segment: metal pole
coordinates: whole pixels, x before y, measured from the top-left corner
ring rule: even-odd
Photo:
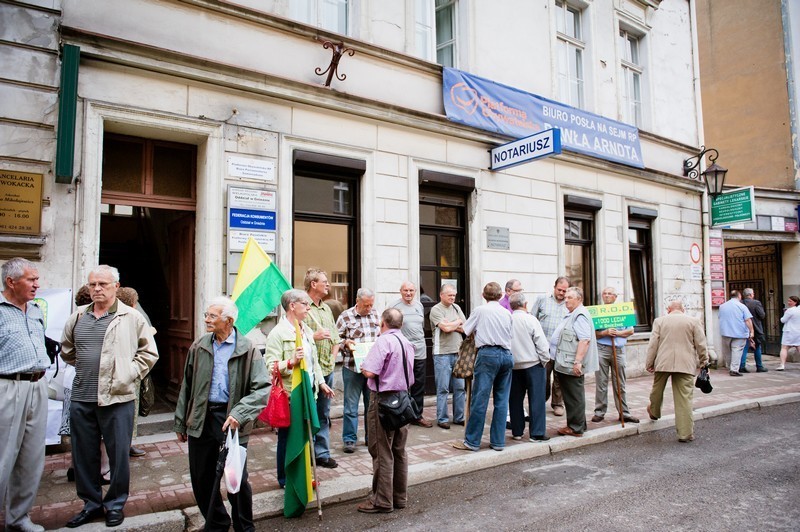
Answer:
[[[624,418],[624,414],[622,410],[621,392],[619,376],[615,341],[615,337],[612,337],[612,341],[611,345],[612,349],[612,370],[614,378],[614,383],[617,386],[612,386],[616,395],[616,404],[619,415],[619,419],[623,428],[625,427]]]

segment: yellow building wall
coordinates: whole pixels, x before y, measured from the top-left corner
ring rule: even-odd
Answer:
[[[698,0],[697,8],[699,56],[703,114],[706,146],[717,148],[720,153],[719,164],[729,169],[726,184],[788,189],[794,189],[789,106],[780,0]]]

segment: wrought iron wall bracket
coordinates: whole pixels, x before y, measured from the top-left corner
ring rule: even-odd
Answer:
[[[684,175],[694,180],[701,180],[701,175],[699,170],[700,162],[707,153],[710,164],[714,164],[719,155],[718,151],[713,148],[706,149],[704,145],[700,147],[701,152],[694,156],[689,158],[684,161],[683,170]]]
[[[334,74],[339,81],[344,81],[347,75],[338,73],[338,68],[341,57],[346,54],[352,57],[355,53],[353,49],[346,48],[343,42],[334,43],[330,41],[323,41],[323,49],[331,49],[332,53],[331,61],[327,69],[316,68],[315,73],[320,76],[327,74],[327,77],[325,83],[325,87],[330,87],[330,85],[334,76]]]

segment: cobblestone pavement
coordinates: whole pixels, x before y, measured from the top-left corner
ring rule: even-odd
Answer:
[[[131,459],[131,493],[124,512],[127,517],[195,506],[188,471],[187,445],[177,442],[173,434],[139,438],[135,443],[147,452],[147,456]],[[800,364],[788,364],[785,372],[774,372],[777,362],[770,359],[767,366],[771,371],[764,373],[750,373],[741,378],[730,377],[727,370],[712,370],[713,393],[706,395],[696,390],[694,397],[695,409],[746,400],[800,392]],[[74,483],[67,482],[66,473],[70,463],[70,453],[61,451],[47,456],[36,505],[31,512],[32,519],[50,529],[62,527],[70,517],[81,510],[83,503],[76,496]],[[407,449],[410,466],[435,462],[464,454],[449,445],[463,437],[463,427],[454,425],[449,431],[434,426],[433,428],[410,427]],[[248,454],[248,467],[254,495],[279,490],[276,479],[275,460],[277,436],[269,429],[259,429],[251,436]],[[371,473],[371,460],[363,441],[362,416],[359,425],[361,439],[354,454],[343,454],[341,439],[341,417],[332,421],[332,456],[340,463],[337,469],[320,469],[318,473],[321,487],[347,477],[369,477]],[[633,415],[649,421],[646,412],[652,377],[628,378],[627,399]],[[613,398],[609,397],[610,410],[602,423],[588,423],[590,434],[593,429],[618,424]],[[548,405],[547,434],[555,439],[557,428],[565,424],[564,418],[555,417]],[[595,385],[586,383],[587,421],[593,414]],[[435,419],[435,397],[427,397],[424,415],[429,419]],[[667,387],[662,415],[672,414],[671,390]],[[507,434],[507,449],[520,445],[542,445],[510,439],[510,430]],[[488,416],[482,449],[488,449]]]

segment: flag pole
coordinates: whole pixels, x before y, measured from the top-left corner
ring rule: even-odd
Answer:
[[[311,457],[313,473],[312,485],[316,494],[318,513],[318,519],[322,521],[322,501],[319,490],[319,481],[317,475],[316,459],[314,449],[314,438],[311,432],[311,428],[310,419],[307,418],[306,421],[308,430],[311,452],[309,453]]]
[[[306,417],[307,431],[309,442],[309,453],[311,461],[313,474],[312,477],[312,487],[316,494],[319,520],[322,520],[322,502],[319,491],[319,483],[317,475],[316,459],[314,449],[314,436],[311,429],[310,418]],[[296,342],[296,347],[303,347],[303,338],[300,324],[295,318]],[[304,357],[295,371],[305,371],[306,363]]]

